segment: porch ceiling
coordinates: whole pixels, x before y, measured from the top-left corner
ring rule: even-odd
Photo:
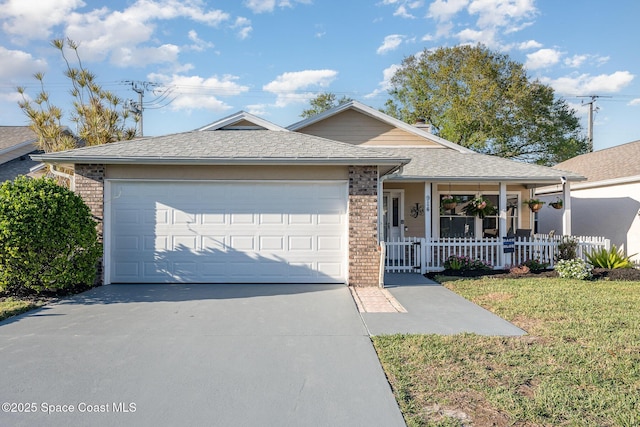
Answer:
[[[402,181],[489,182],[517,182],[532,187],[560,183],[563,178],[569,181],[582,181],[587,178],[575,173],[538,165],[530,164],[478,153],[463,153],[448,149],[413,147],[385,147],[385,150],[398,156],[412,160],[398,172],[388,177],[387,181]]]

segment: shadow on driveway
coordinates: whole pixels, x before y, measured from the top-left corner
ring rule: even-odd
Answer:
[[[170,425],[252,426],[261,425],[294,426],[318,425],[337,426],[403,426],[404,422],[361,319],[345,285],[108,285],[65,299],[34,312],[0,323],[0,364],[3,368],[3,402],[36,402],[36,413],[0,413],[0,425],[95,426],[147,426]],[[42,403],[74,406],[74,413],[43,414]],[[108,412],[79,412],[80,404],[109,408]],[[133,404],[136,412],[118,410]]]

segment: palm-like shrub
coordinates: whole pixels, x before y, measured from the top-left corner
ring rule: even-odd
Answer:
[[[621,268],[632,268],[633,264],[630,259],[635,255],[626,256],[622,250],[617,248],[614,244],[608,250],[604,248],[592,251],[586,255],[589,262],[594,268],[616,269]]]

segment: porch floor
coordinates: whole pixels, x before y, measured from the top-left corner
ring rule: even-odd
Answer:
[[[450,335],[462,333],[473,333],[490,336],[524,336],[526,332],[507,321],[419,274],[411,273],[386,273],[384,277],[385,289],[406,309],[406,313],[395,312],[381,313],[372,313],[364,312],[360,314],[371,335],[377,335],[403,333],[414,334],[431,334]]]

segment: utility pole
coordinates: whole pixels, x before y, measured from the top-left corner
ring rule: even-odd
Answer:
[[[157,86],[156,83],[136,81],[127,81],[122,82],[131,86],[132,90],[138,94],[138,102],[130,100],[128,103],[130,111],[135,114],[138,118],[138,137],[144,137],[143,126],[143,114],[145,109],[143,101],[145,91],[149,90],[149,88],[153,86]]]
[[[587,137],[590,151],[593,151],[593,131],[594,111],[597,112],[600,108],[593,106],[598,98],[604,97],[600,95],[588,95],[586,96],[579,96],[579,98],[590,98],[590,102],[583,102],[582,105],[588,105],[589,107],[588,117],[587,132]],[[610,96],[606,97],[610,99]]]
[[[139,137],[144,137],[143,126],[143,114],[144,108],[143,99],[145,88],[138,86],[137,82],[132,82],[132,88],[138,95],[138,103],[133,107],[138,111],[134,112],[139,116]]]

